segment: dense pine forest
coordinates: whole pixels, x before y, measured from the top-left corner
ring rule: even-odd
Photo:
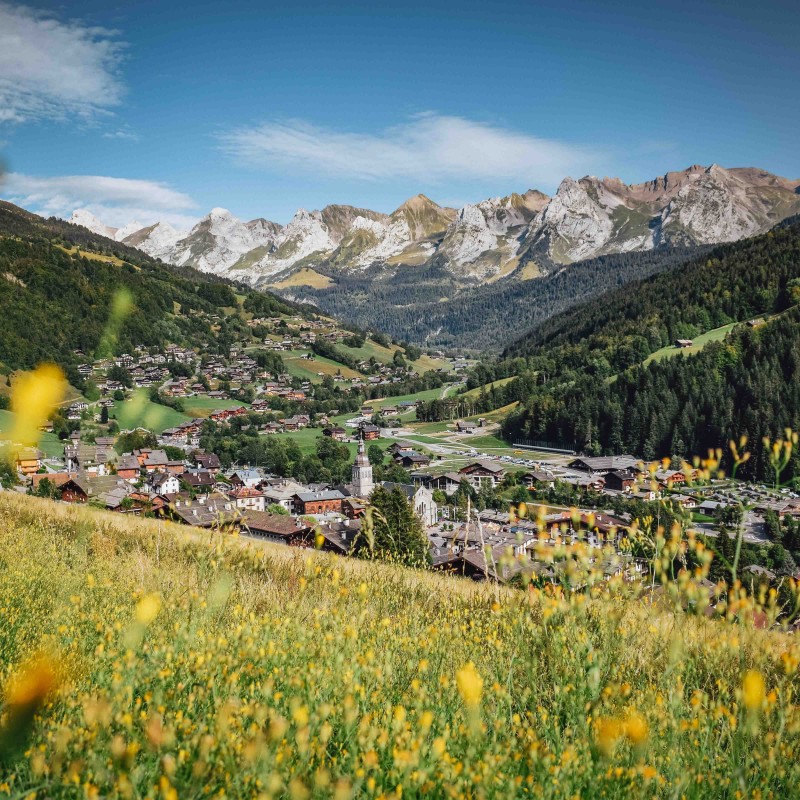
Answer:
[[[301,296],[331,315],[357,323],[362,327],[381,330],[398,339],[438,347],[498,351],[538,324],[563,313],[582,301],[683,264],[697,249],[679,249],[615,254],[575,263],[566,267],[542,259],[544,277],[523,281],[515,277],[492,284],[463,289],[441,265],[404,270],[387,278],[382,267],[348,275],[339,270],[329,272],[336,284],[324,289],[291,289],[291,294]]]
[[[541,325],[508,349],[501,360],[481,364],[470,377],[468,388],[516,374],[519,378],[482,395],[484,410],[516,400],[522,401],[503,426],[506,437],[556,441],[590,453],[630,451],[643,457],[686,456],[721,447],[727,453],[728,441],[747,435],[755,453],[746,468],[753,476],[764,477],[768,467],[759,442],[763,436],[779,436],[786,426],[800,428],[800,312],[795,307],[800,300],[800,220],[793,218],[764,236],[718,248],[676,270],[602,296]],[[665,357],[644,363],[656,350],[736,322],[722,342],[710,342],[697,354],[662,353]],[[747,323],[760,316],[759,324]]]

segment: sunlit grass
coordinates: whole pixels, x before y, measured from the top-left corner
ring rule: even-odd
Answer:
[[[0,677],[6,688],[5,725],[21,678],[37,711],[26,748],[5,756],[1,786],[12,796],[170,796],[307,797],[404,796],[463,797],[678,797],[791,796],[799,776],[800,715],[795,704],[800,647],[791,636],[683,613],[680,603],[634,601],[621,583],[574,595],[507,589],[400,568],[217,535],[4,493],[0,500],[0,558],[5,567],[0,574]],[[29,665],[37,653],[58,653],[58,690]]]

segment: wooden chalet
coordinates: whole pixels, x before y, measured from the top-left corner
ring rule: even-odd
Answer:
[[[501,482],[505,476],[505,469],[501,466],[488,461],[477,461],[465,466],[459,470],[459,474],[478,489],[485,482],[489,482],[495,486]]]
[[[329,437],[339,442],[343,442],[347,437],[347,431],[345,428],[338,426],[333,426],[331,427],[326,427],[323,431],[323,436]]]
[[[242,532],[263,540],[295,546],[313,546],[313,528],[292,516],[253,511],[247,511],[244,516],[241,525]]]

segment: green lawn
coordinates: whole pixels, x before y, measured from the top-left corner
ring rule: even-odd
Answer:
[[[182,399],[186,414],[192,417],[202,417],[207,416],[214,411],[218,409],[222,409],[237,408],[242,406],[249,407],[248,404],[238,400],[228,399],[216,399],[205,396],[195,396]]]
[[[177,411],[171,408],[154,403],[150,400],[146,391],[142,390],[133,394],[130,398],[122,401],[115,401],[112,411],[121,429],[130,429],[141,427],[160,433],[167,428],[174,427],[190,419],[189,415]]]
[[[392,363],[396,351],[403,349],[395,345],[386,348],[368,338],[362,347],[356,348],[348,347],[341,343],[336,346],[360,360],[368,360],[374,357],[379,363],[388,364]],[[449,362],[443,359],[433,358],[423,353],[417,361],[407,361],[415,372],[420,374],[429,371],[439,369],[451,370],[452,368]]]
[[[492,449],[513,450],[505,441],[493,435],[490,434],[486,435],[474,435],[465,437],[461,440],[464,444],[480,450]]]
[[[422,444],[443,445],[451,445],[446,440],[418,434],[411,434],[401,437],[406,440],[417,442]]]
[[[360,373],[340,363],[328,358],[316,355],[313,360],[303,358],[309,351],[291,351],[282,355],[286,368],[290,375],[315,383],[321,383],[324,375],[335,375],[339,373],[347,379],[359,378],[363,377]]]
[[[395,405],[403,401],[432,400],[440,397],[443,391],[442,387],[419,392],[415,394],[409,394],[376,399],[365,401],[369,405],[383,406],[388,405]]]
[[[678,355],[686,356],[699,352],[704,346],[710,342],[721,341],[732,329],[737,323],[732,323],[713,329],[694,338],[692,346],[685,348],[678,348],[674,344],[660,349],[651,354],[643,363],[645,366],[652,361],[657,360],[674,357]]]
[[[410,425],[415,434],[430,434],[448,432],[452,432],[454,428],[454,422],[446,421],[442,421],[438,422],[415,422]]]
[[[516,376],[511,376],[511,377],[500,379],[491,383],[485,384],[484,386],[475,388],[465,393],[461,396],[467,399],[476,398],[480,396],[482,388],[488,393],[493,387],[501,387],[515,380]]]
[[[291,439],[296,442],[304,454],[312,454],[316,452],[316,444],[318,439],[322,437],[323,428],[306,428],[296,431],[269,435],[281,439]],[[367,442],[367,446],[376,444],[385,450],[393,441],[385,438]],[[358,446],[357,442],[344,443],[348,446],[352,459],[357,454]],[[355,429],[347,429],[350,436],[355,434]]]
[[[54,433],[42,433],[38,446],[47,457],[54,457],[63,456],[64,450],[64,443]],[[7,433],[12,429],[14,422],[14,414],[6,410],[0,410],[0,437]]]

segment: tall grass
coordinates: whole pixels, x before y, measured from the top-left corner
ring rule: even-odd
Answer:
[[[505,590],[460,579],[243,540],[5,493],[0,496],[0,666],[3,689],[0,790],[13,797],[352,797],[795,797],[800,776],[800,715],[796,706],[798,646],[792,636],[683,613],[683,603],[647,603],[627,597],[622,583],[568,597],[546,592]]]

